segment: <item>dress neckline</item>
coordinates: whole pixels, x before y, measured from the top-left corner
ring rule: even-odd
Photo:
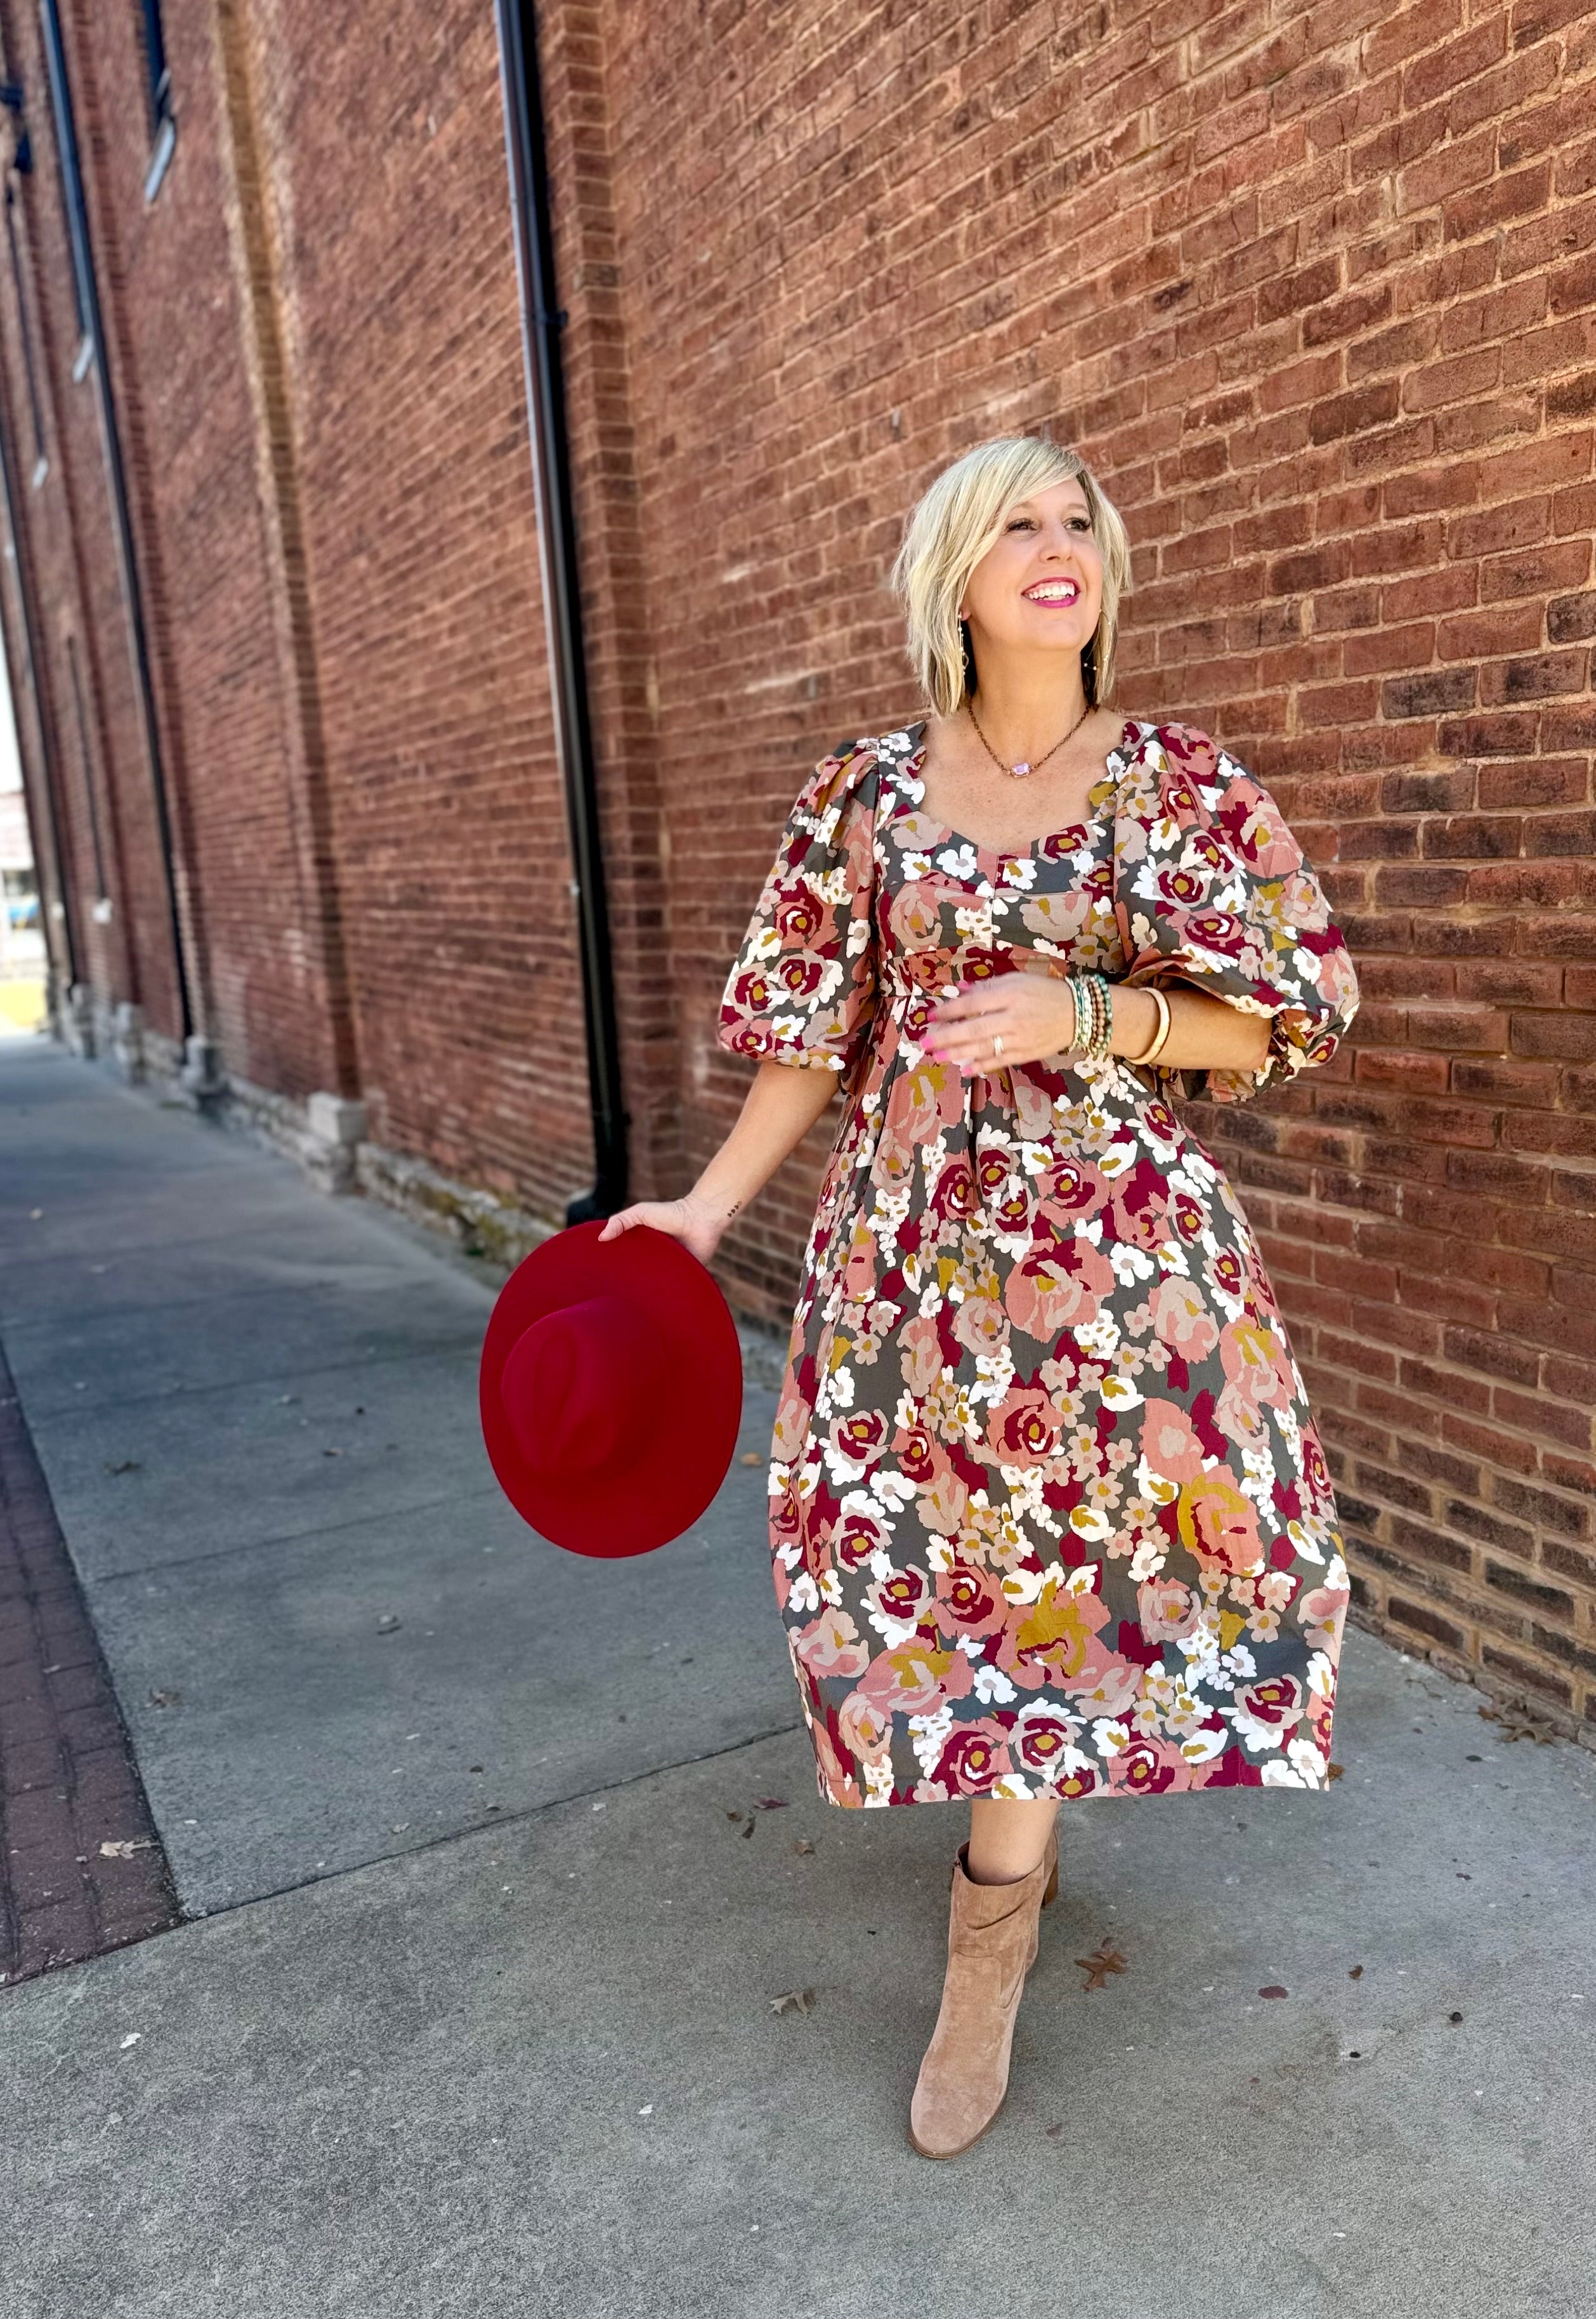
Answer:
[[[1002,862],[1032,860],[1041,846],[1090,829],[1099,817],[1102,793],[1116,794],[1124,771],[1123,762],[1116,768],[1115,760],[1123,758],[1130,737],[1141,738],[1141,721],[1130,717],[1123,721],[1118,741],[1107,753],[1103,771],[1088,793],[1087,818],[1031,840],[1024,848],[1002,848],[984,843],[925,813],[924,817],[933,828],[942,832],[943,841],[969,847],[978,854]],[[921,718],[904,727],[910,741],[909,752],[899,761],[895,785],[901,792],[905,782],[918,781],[916,768],[923,761],[929,718]],[[915,811],[924,813],[924,808],[911,799]]]

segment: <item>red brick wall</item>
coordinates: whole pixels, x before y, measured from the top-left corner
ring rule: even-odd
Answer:
[[[1360,965],[1365,1005],[1336,1062],[1257,1108],[1193,1107],[1259,1227],[1335,1468],[1366,1615],[1564,1716],[1596,1721],[1595,1326],[1596,895],[1591,889],[1596,375],[1596,16],[1569,5],[1100,9],[1020,5],[686,9],[547,0],[541,13],[583,587],[637,1190],[685,1186],[734,1117],[748,1073],[713,1043],[714,1005],[788,804],[826,747],[916,713],[884,576],[909,503],[939,465],[983,433],[1045,428],[1085,451],[1125,515],[1135,549],[1118,704],[1206,725],[1273,787],[1329,887]],[[122,315],[166,602],[161,685],[197,854],[214,1007],[230,1064],[294,1093],[344,1068],[384,1141],[556,1216],[591,1169],[563,808],[553,759],[491,11],[456,0],[372,14],[345,0],[167,0],[181,134],[171,182],[144,216],[131,113],[95,160],[125,244]],[[740,1304],[780,1319],[788,1309],[829,1120],[726,1241],[721,1271]],[[111,91],[125,61],[79,8],[86,76]],[[114,619],[96,599],[108,725],[121,732]],[[178,284],[203,349],[171,348]],[[117,776],[136,827],[138,763],[130,745]]]
[[[1254,1112],[1194,1106],[1194,1124],[1222,1150],[1264,1240],[1336,1469],[1365,1606],[1420,1648],[1431,1643],[1556,1707],[1596,1717],[1596,1545],[1590,1417],[1596,1394],[1596,874],[1591,871],[1596,293],[1596,18],[1570,6],[1161,10],[953,5],[787,11],[718,8],[695,35],[684,11],[608,11],[605,81],[662,710],[660,727],[689,1153],[699,1164],[732,1116],[747,1075],[712,1046],[714,1000],[785,809],[808,762],[838,738],[915,714],[883,580],[903,511],[944,459],[984,433],[1045,427],[1084,449],[1125,515],[1136,549],[1119,696],[1127,708],[1204,723],[1273,786],[1327,882],[1361,966],[1366,998],[1349,1045],[1327,1070]],[[782,1309],[825,1131],[726,1244],[726,1272],[751,1304]]]

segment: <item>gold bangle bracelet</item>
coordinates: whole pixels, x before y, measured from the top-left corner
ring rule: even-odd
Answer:
[[[1141,1054],[1124,1057],[1125,1060],[1137,1067],[1142,1067],[1153,1062],[1166,1043],[1172,1024],[1172,1010],[1163,990],[1153,985],[1150,993],[1156,1004],[1159,1020],[1155,1033],[1149,1045]]]

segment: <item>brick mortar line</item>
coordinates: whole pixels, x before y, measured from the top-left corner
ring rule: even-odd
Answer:
[[[182,1921],[170,1866],[153,1820],[112,1682],[0,1342],[0,1982],[8,1984],[126,1945]],[[131,1842],[140,1847],[124,1857],[102,1854],[105,1841]]]

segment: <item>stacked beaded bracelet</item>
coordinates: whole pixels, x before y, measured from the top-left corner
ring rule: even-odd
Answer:
[[[1105,976],[1096,971],[1071,973],[1068,978],[1075,1010],[1075,1048],[1085,1060],[1100,1060],[1109,1056],[1113,1024],[1113,997]]]

